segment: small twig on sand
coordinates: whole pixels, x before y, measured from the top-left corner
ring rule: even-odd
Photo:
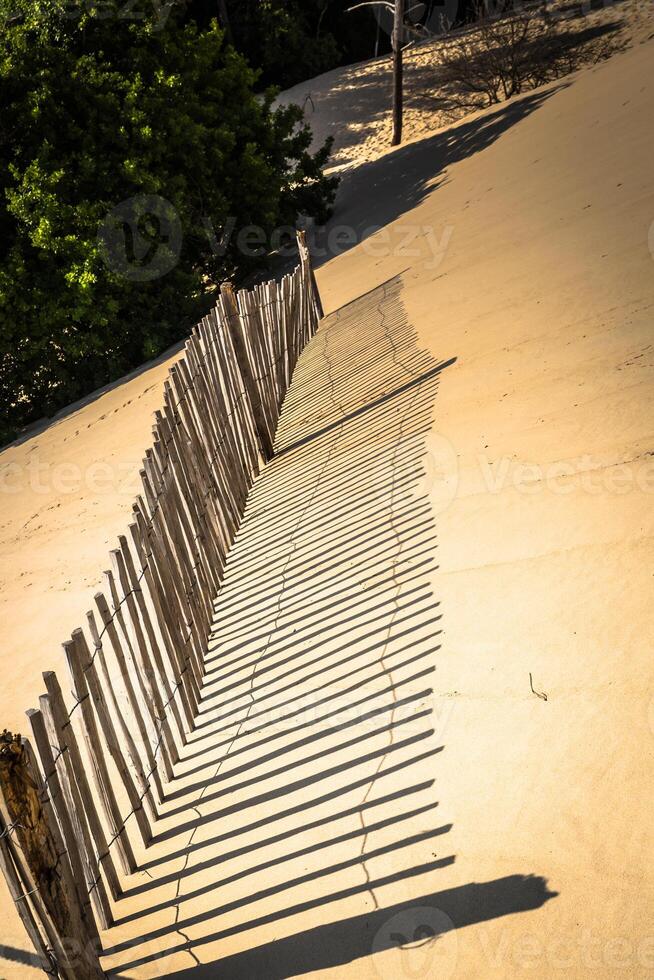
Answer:
[[[535,690],[533,685],[533,681],[531,672],[530,671],[529,676],[531,691],[539,698],[545,701],[548,701],[548,697],[546,693],[541,693]]]

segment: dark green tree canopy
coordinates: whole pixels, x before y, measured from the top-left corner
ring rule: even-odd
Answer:
[[[392,14],[380,6],[354,8],[358,0],[187,0],[186,16],[201,24],[207,24],[216,14],[229,22],[231,38],[237,50],[261,71],[260,81],[264,85],[273,84],[286,88],[333,68],[389,53],[391,49]],[[475,18],[476,0],[406,0],[407,22],[424,28],[415,36],[424,37],[442,30],[445,22],[455,26]],[[492,0],[492,4],[513,3],[515,0]]]
[[[215,20],[200,27],[177,6],[142,5],[148,16],[128,19],[125,5],[15,0],[5,12],[0,47],[0,390],[1,437],[109,381],[156,354],[185,334],[191,321],[207,308],[214,285],[228,276],[239,276],[263,259],[239,247],[238,231],[252,225],[266,243],[276,227],[294,225],[300,212],[325,220],[336,185],[322,174],[329,147],[311,155],[311,136],[296,107],[274,111],[271,94],[256,96],[257,75],[226,41]]]
[[[285,88],[335,67],[372,57],[377,43],[377,25],[372,9],[362,9],[347,13],[356,0],[218,0],[188,0],[187,16],[203,24],[222,11],[227,15],[234,45],[261,73],[261,85],[273,84]],[[380,52],[390,50],[390,41],[382,30],[379,36]]]

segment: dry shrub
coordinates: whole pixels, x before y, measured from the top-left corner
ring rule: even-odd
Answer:
[[[545,6],[510,5],[501,0],[501,5],[490,12],[487,4],[476,6],[477,21],[473,27],[450,37],[443,47],[439,76],[441,90],[446,95],[451,109],[473,109],[498,103],[522,92],[531,90],[589,64],[593,64],[611,55],[624,46],[624,42],[616,38],[617,24],[608,24],[572,29],[570,23],[551,15]]]

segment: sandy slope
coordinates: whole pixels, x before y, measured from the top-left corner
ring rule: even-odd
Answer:
[[[44,431],[9,448],[1,454],[2,510],[0,521],[0,633],[6,657],[13,665],[0,690],[0,716],[3,727],[24,730],[24,710],[39,696],[42,671],[62,664],[59,645],[78,624],[102,581],[102,570],[108,567],[109,551],[131,518],[131,507],[139,486],[138,472],[145,449],[151,441],[152,413],[161,406],[163,385],[171,360],[166,357],[57,420]]]
[[[279,103],[294,103],[303,107],[306,120],[312,128],[315,146],[321,145],[328,136],[334,139],[331,166],[338,171],[375,159],[386,151],[391,138],[391,123],[388,110],[392,98],[390,57],[386,56],[334,70],[300,84],[280,94]],[[548,0],[547,7],[554,20],[556,30],[575,38],[587,64],[593,60],[603,39],[611,38],[613,44],[637,44],[654,36],[651,0],[582,0],[578,3],[567,0]],[[440,79],[440,66],[443,53],[451,40],[438,38],[409,49],[405,55],[405,117],[403,142],[421,139],[466,114],[468,110],[457,108],[443,90]],[[474,28],[466,33],[474,36]]]
[[[650,43],[559,88],[472,120],[358,170],[344,194],[343,207],[366,212],[366,199],[385,186],[399,188],[390,207],[398,225],[414,230],[420,255],[370,259],[372,241],[329,264],[319,279],[330,309],[404,269],[404,303],[424,345],[439,359],[458,358],[441,384],[434,435],[432,500],[438,513],[439,569],[432,582],[441,601],[446,639],[437,663],[437,698],[453,699],[437,773],[443,820],[452,819],[458,881],[476,880],[525,862],[560,894],[528,923],[504,920],[494,928],[459,932],[458,976],[498,975],[652,976],[653,835],[648,802],[654,789],[652,556],[654,478],[652,392],[654,361],[654,264],[651,252],[654,191],[651,176],[654,49]],[[451,229],[450,243],[440,264],[431,269],[426,229]],[[547,693],[547,703],[530,692],[530,672],[536,691]]]
[[[557,895],[537,909],[456,930],[455,939],[431,948],[440,975],[471,976],[651,976],[654,969],[651,803],[654,732],[651,589],[654,478],[652,409],[654,264],[647,240],[654,217],[652,45],[647,44],[557,86],[472,118],[360,167],[343,185],[335,222],[363,229],[375,222],[384,229],[319,270],[320,287],[330,311],[401,274],[401,301],[418,347],[436,362],[457,358],[441,375],[418,493],[429,498],[436,523],[438,566],[428,583],[444,617],[431,699],[443,752],[421,763],[415,780],[436,779],[439,824],[451,826],[443,853],[457,858],[424,884],[411,878],[378,892],[381,906],[517,874],[542,876]],[[6,672],[0,700],[2,722],[15,727],[40,690],[38,670],[60,665],[56,644],[83,614],[114,535],[124,524],[131,501],[114,489],[40,495],[32,488],[3,498],[1,631],[5,656],[22,667]],[[110,457],[134,471],[143,452],[164,369],[160,365],[1,456],[1,464],[71,461],[83,467]],[[312,969],[339,976],[399,976],[417,963],[360,956],[352,966],[326,966],[313,956]],[[306,923],[356,922],[371,909],[348,900]],[[285,938],[303,925],[294,921],[246,938],[248,946]],[[26,949],[19,925],[5,919],[2,943]],[[22,977],[30,968],[2,962],[3,976]],[[380,877],[399,866],[388,856],[372,869]]]

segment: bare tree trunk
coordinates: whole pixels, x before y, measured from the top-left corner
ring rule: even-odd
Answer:
[[[320,35],[323,21],[331,1],[332,0],[324,0],[324,1],[321,7],[317,23],[316,32],[316,40],[320,39]]]
[[[233,38],[226,0],[217,0],[218,12],[220,25],[224,31],[228,42],[233,44]]]
[[[391,145],[399,145],[402,139],[403,113],[403,52],[404,28],[405,0],[395,0],[393,40],[393,131]]]

